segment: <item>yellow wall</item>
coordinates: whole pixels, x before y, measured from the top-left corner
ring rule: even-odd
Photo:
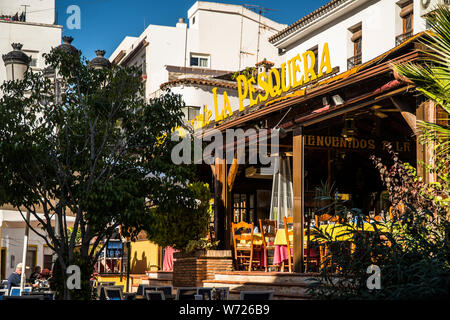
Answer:
[[[131,242],[131,249],[130,272],[132,274],[145,274],[145,270],[152,271],[157,271],[160,265],[161,257],[161,249],[157,245],[153,243],[148,240],[141,240],[139,241]]]
[[[122,286],[123,286],[124,293],[126,289],[126,280],[127,278],[125,273],[122,277],[122,282],[120,279],[120,275],[108,275],[98,276],[97,279],[100,282],[115,282],[115,285]],[[130,278],[130,283],[129,281],[130,287],[132,282]]]

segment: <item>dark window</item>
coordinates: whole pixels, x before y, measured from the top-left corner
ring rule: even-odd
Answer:
[[[412,31],[413,25],[413,14],[411,13],[409,14],[403,18],[403,33],[406,33]]]
[[[358,38],[354,43],[354,53],[355,57],[357,55],[361,55],[362,51],[362,38]]]
[[[308,50],[313,52],[315,57],[315,62],[314,69],[316,76],[318,72],[318,65],[319,63],[318,58],[319,60],[318,53],[318,47],[316,44],[316,46]]]
[[[350,69],[362,63],[362,26],[360,26],[352,30],[351,42],[353,43],[353,56],[348,59],[347,64],[347,69]]]
[[[190,65],[192,66],[205,67],[209,67],[209,59],[206,57],[195,56],[191,56],[190,61]]]
[[[52,267],[53,255],[44,254],[43,265],[43,269],[53,270],[52,269]]]
[[[254,194],[236,193],[233,196],[233,222],[236,223],[243,221],[249,223],[256,223],[256,203]]]

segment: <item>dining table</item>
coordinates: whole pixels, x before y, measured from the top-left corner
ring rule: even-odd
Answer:
[[[374,226],[370,223],[365,223],[358,225],[355,223],[351,223],[347,225],[336,223],[330,223],[318,226],[320,231],[330,236],[332,241],[351,241],[354,233],[350,232],[353,228],[358,231],[373,232],[375,231]],[[285,229],[281,228],[277,230],[274,242],[275,247],[273,264],[277,265],[281,265],[288,262],[289,257],[287,245]],[[312,232],[309,237],[310,242],[323,242],[323,240]],[[291,255],[293,255],[293,234],[289,234],[289,239],[291,246]],[[317,255],[317,252],[315,248],[310,248],[309,256],[313,257]],[[304,246],[304,253],[307,257],[307,237],[305,237]],[[386,227],[380,224],[377,228],[381,231],[385,231]]]
[[[253,244],[254,248],[253,253],[253,260],[255,261],[259,261],[260,265],[265,268],[265,255],[264,250],[262,250],[263,245],[262,234],[254,231],[253,236]],[[236,245],[248,246],[249,242],[245,240],[240,240],[238,244]],[[246,233],[242,235],[250,235],[250,233]],[[256,251],[255,247],[258,248]],[[261,248],[261,250],[257,250],[260,248]]]

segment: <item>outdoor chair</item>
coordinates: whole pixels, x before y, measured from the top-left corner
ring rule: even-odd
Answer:
[[[0,300],[2,300],[4,296],[8,296],[8,290],[6,289],[0,289]]]
[[[150,286],[144,288],[144,294],[145,296],[145,292],[150,290],[151,291],[162,291],[165,297],[165,300],[168,300],[172,298],[173,286]]]
[[[115,282],[98,282],[97,285],[96,289],[97,291],[97,296],[100,297],[101,297],[102,293],[102,288],[106,286],[114,286],[115,284]],[[99,300],[103,300],[105,299],[101,299]]]
[[[329,267],[333,266],[332,265],[332,258],[331,254],[330,245],[328,242],[325,242],[320,245],[318,263],[320,268]],[[322,215],[315,214],[315,220],[316,226],[318,229],[320,225],[325,223],[329,223],[331,222],[336,223],[340,220],[338,216],[333,216],[329,214],[320,214]]]
[[[274,260],[275,248],[274,242],[276,237],[277,227],[276,228],[277,223],[275,220],[271,220],[267,219],[263,220],[260,219],[259,221],[262,238],[265,264],[264,263],[266,273],[270,268],[274,268],[279,269],[279,266],[273,263]]]
[[[179,287],[181,288],[177,288],[176,300],[195,300],[195,296],[197,293],[197,288],[193,287]]]
[[[24,295],[22,296],[5,296],[4,295],[3,300],[44,300],[44,296],[42,295]]]
[[[0,289],[7,289],[8,284],[8,280],[2,280],[0,285]]]
[[[238,223],[232,223],[232,232],[233,238],[234,252],[235,266],[237,270],[246,269],[251,272],[252,268],[254,259],[254,251],[261,251],[261,246],[254,246],[254,238],[253,234],[254,224],[252,223],[240,222]],[[258,261],[256,264],[260,264]]]
[[[292,272],[293,264],[293,259],[292,250],[291,248],[293,247],[290,241],[290,236],[293,236],[293,217],[284,217],[284,226],[285,230],[286,240],[288,255],[288,268],[289,272]]]
[[[241,291],[240,294],[240,300],[271,300],[273,299],[274,291]]]
[[[122,288],[120,287],[121,288],[114,286],[115,287],[110,286],[112,287],[104,287],[105,294],[106,300],[124,300],[123,297]]]
[[[21,291],[20,287],[11,287],[10,289],[9,296],[21,296]]]
[[[212,300],[212,289],[214,288],[206,287],[201,287],[197,288],[197,295],[200,295],[204,298],[201,300]]]
[[[210,289],[210,299],[221,300],[229,300],[229,287],[216,287],[214,288],[199,288],[198,292],[200,292],[204,289],[208,290],[209,289]],[[216,291],[216,295],[219,295],[219,297],[214,297],[214,296],[213,292]]]
[[[293,269],[293,245],[290,240],[293,236],[293,217],[284,217],[284,224],[286,239],[288,255],[288,269],[290,273]],[[306,267],[309,267],[307,262],[309,259],[310,264],[314,264],[318,267],[319,265],[320,257],[315,247],[313,248],[304,248],[305,262]],[[314,253],[313,255],[310,253]]]
[[[23,292],[22,295],[25,296],[30,296],[41,295],[45,298],[42,300],[55,300],[55,298],[56,292],[50,291],[46,291],[48,292]]]
[[[137,290],[136,295],[143,296],[145,295],[145,291],[147,288],[151,288],[151,285],[149,284],[139,284]]]
[[[108,289],[115,289],[120,290],[121,294],[120,293],[121,299],[122,301],[123,299],[123,286],[102,286],[100,293],[100,297],[99,295],[100,300],[109,300],[106,291]],[[113,296],[116,297],[118,296]],[[119,299],[114,299],[117,300]],[[114,294],[113,292],[112,294]]]
[[[147,290],[145,291],[145,295],[147,299],[148,300],[165,300],[165,296],[163,291],[157,291]]]

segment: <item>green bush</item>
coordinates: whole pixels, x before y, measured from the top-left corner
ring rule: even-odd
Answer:
[[[332,240],[329,234],[325,234],[316,228],[317,236],[327,242],[331,253],[326,259],[320,275],[309,289],[309,293],[320,299],[441,299],[448,297],[450,285],[449,242],[450,224],[447,218],[448,212],[448,203],[436,200],[448,196],[448,185],[424,184],[411,167],[401,162],[390,146],[387,146],[394,164],[389,168],[383,164],[379,158],[372,158],[384,184],[389,192],[394,214],[393,219],[386,222],[371,221],[375,232],[362,232],[349,223],[345,223],[353,237],[352,241],[356,248],[351,254],[346,243]],[[380,267],[381,289],[369,289],[366,282],[371,274],[366,271],[371,264]]]
[[[181,194],[177,197],[169,197],[166,201],[162,201],[155,207],[151,211],[151,226],[146,228],[147,234],[150,240],[163,247],[170,246],[179,250],[185,250],[190,241],[198,241],[206,236],[211,218],[210,195],[209,185],[198,182],[189,185],[187,189],[173,191]],[[197,199],[192,202],[187,199]]]

